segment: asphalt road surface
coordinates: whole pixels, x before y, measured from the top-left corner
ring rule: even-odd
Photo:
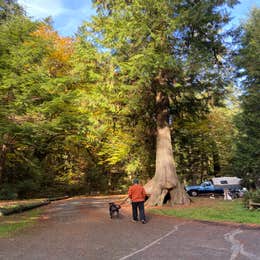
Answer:
[[[177,260],[245,260],[260,260],[260,228],[237,225],[220,224],[185,220],[176,218],[151,215],[147,216],[148,220],[147,224],[131,223],[131,212],[128,204],[124,204],[121,209],[119,218],[110,219],[108,212],[108,202],[118,199],[105,197],[93,198],[81,197],[56,202],[44,207],[43,213],[36,225],[15,236],[7,238],[0,238],[0,260],[7,260],[17,259],[22,260],[49,260],[66,259],[107,260],[113,259],[122,260],[136,260],[147,259],[164,260],[168,259]]]

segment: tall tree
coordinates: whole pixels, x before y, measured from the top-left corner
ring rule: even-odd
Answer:
[[[104,0],[102,1],[94,1],[97,9],[97,14],[92,23],[87,25],[88,37],[99,46],[102,51],[110,50],[112,55],[111,62],[114,69],[114,86],[132,87],[132,95],[138,95],[140,103],[136,107],[147,108],[145,101],[149,100],[149,104],[153,104],[147,111],[150,118],[156,125],[156,158],[155,175],[145,188],[151,195],[148,202],[152,205],[161,205],[167,193],[170,193],[171,203],[190,203],[176,173],[173,155],[169,122],[171,107],[177,107],[179,103],[193,100],[201,101],[207,99],[217,103],[226,84],[226,75],[222,69],[227,65],[224,56],[226,52],[223,42],[224,33],[220,30],[230,19],[225,9],[226,5],[232,6],[238,1],[178,1],[152,0],[146,1],[134,0],[130,1],[116,0]],[[124,105],[131,107],[130,101]]]
[[[1,49],[0,56],[0,98],[1,102],[0,109],[0,141],[1,145],[0,156],[0,181],[1,183],[6,176],[6,171],[8,152],[12,151],[13,152],[19,153],[14,147],[17,138],[19,139],[21,136],[22,129],[20,124],[16,122],[14,115],[20,116],[25,107],[22,101],[21,89],[26,86],[21,81],[19,88],[17,85],[17,76],[21,71],[21,61],[29,57],[23,53],[24,49],[23,43],[29,38],[32,31],[36,29],[36,23],[32,22],[24,16],[15,14],[9,17],[4,22],[0,24],[0,51]],[[18,101],[17,96],[20,96],[20,102]],[[35,53],[33,49],[29,54]]]
[[[175,134],[173,135],[174,145],[174,150],[176,157],[177,169],[181,178],[190,183],[196,184],[215,176],[228,175],[232,174],[231,167],[231,161],[234,149],[233,141],[235,134],[235,128],[233,122],[232,124],[234,113],[233,109],[222,107],[214,107],[209,114],[201,118],[195,118],[194,116],[190,118],[184,118],[178,120],[174,130]]]
[[[75,82],[70,73],[72,68],[70,61],[73,51],[73,39],[61,37],[45,22],[34,22],[22,15],[14,15],[0,25],[0,47],[1,51],[0,60],[0,141],[1,145],[0,158],[0,182],[16,186],[19,195],[24,196],[30,191],[37,189],[42,185],[44,189],[55,183],[64,185],[75,183],[80,179],[84,178],[84,170],[79,169],[80,162],[75,154],[81,148],[77,141],[83,136],[79,134],[82,125],[87,125],[86,121],[87,115],[80,109],[81,98]]]
[[[21,15],[25,14],[24,13],[24,11],[22,7],[19,4],[18,5],[16,0],[0,0],[0,23],[4,22],[5,21],[14,16]]]
[[[238,66],[241,83],[243,90],[241,98],[241,108],[242,112],[238,115],[236,122],[239,131],[238,135],[236,156],[234,159],[235,172],[240,175],[248,186],[255,187],[260,187],[260,181],[259,175],[260,167],[260,158],[259,154],[260,148],[260,102],[259,104],[260,96],[259,86],[260,82],[260,66],[259,68],[260,60],[260,9],[256,8],[252,10],[249,20],[241,27],[243,28],[240,40],[240,48],[235,61]]]

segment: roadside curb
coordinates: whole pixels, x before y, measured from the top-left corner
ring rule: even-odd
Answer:
[[[241,228],[249,230],[260,230],[260,225],[256,224],[247,224],[232,222],[226,222],[228,221],[223,222],[211,221],[207,220],[189,219],[191,218],[178,217],[174,216],[164,215],[153,213],[150,212],[151,215],[153,215],[162,217],[173,218],[188,221],[196,222],[201,223],[218,226],[231,226],[239,228]]]
[[[19,205],[13,208],[0,208],[0,216],[5,216],[17,213],[20,213],[29,210],[39,207],[49,204],[50,204],[50,202],[49,200],[45,200],[45,201],[34,203],[26,205]]]
[[[21,213],[25,211],[31,210],[32,209],[50,204],[52,202],[60,200],[64,200],[69,198],[69,196],[65,196],[61,197],[55,197],[46,199],[40,202],[37,202],[29,204],[22,205],[22,204],[16,206],[12,208],[6,208],[0,207],[0,217],[3,216],[7,216],[12,214]]]
[[[254,224],[245,224],[241,223],[227,222],[208,221],[206,220],[193,220],[191,221],[202,223],[209,224],[217,226],[232,226],[238,228],[246,229],[251,230],[260,230],[260,225]]]
[[[51,202],[53,201],[64,200],[70,198],[69,196],[61,196],[63,197],[57,197],[49,198],[47,199]]]

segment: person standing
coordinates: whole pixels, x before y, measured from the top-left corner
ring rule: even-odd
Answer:
[[[128,193],[128,197],[131,199],[132,207],[132,213],[133,221],[136,222],[138,221],[138,210],[139,212],[139,217],[140,221],[144,224],[146,223],[146,219],[145,214],[144,205],[146,194],[145,190],[141,184],[140,186],[138,179],[134,179],[133,184],[133,185],[129,187]]]

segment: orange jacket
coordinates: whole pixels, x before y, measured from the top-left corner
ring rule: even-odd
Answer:
[[[138,202],[145,201],[146,194],[144,188],[139,184],[135,184],[131,186],[128,191],[128,195],[132,202]]]

